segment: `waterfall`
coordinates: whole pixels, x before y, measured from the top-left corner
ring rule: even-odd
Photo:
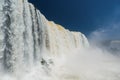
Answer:
[[[49,21],[43,16],[39,10],[38,10],[31,4],[26,0],[17,0],[19,1],[11,0],[1,0],[0,5],[1,3],[0,10],[0,43],[1,41],[0,48],[0,53],[2,65],[0,66],[3,66],[5,71],[12,72],[14,72],[19,69],[19,66],[21,66],[21,68],[32,66],[32,65],[40,63],[44,57],[49,56],[53,57],[57,55],[70,53],[69,52],[69,50],[73,48],[76,48],[80,46],[87,46],[89,45],[87,40],[85,36],[82,33],[78,32],[72,32],[55,23],[51,21]]]
[[[95,79],[100,80],[116,80],[120,79],[120,74],[119,76],[120,71],[116,71],[120,65],[116,63],[118,63],[119,59],[118,58],[114,59],[113,57],[110,59],[102,54],[102,52],[98,50],[95,50],[97,52],[101,54],[99,60],[101,61],[97,61],[97,62],[102,64],[105,68],[106,69],[110,64],[114,64],[116,66],[112,66],[108,72],[112,70],[115,74],[116,78],[113,77],[107,78],[101,78],[100,76],[104,77],[103,76],[103,75],[96,74],[97,78],[92,75],[90,78],[90,74],[88,69],[88,75],[86,69],[90,66],[90,68],[95,66],[88,65],[90,64],[88,63],[94,64],[97,59],[96,60],[97,55],[95,55],[91,53],[95,53],[93,49],[89,48],[90,46],[88,41],[84,34],[80,32],[70,31],[52,21],[47,20],[43,14],[30,3],[26,0],[1,0],[0,3],[0,80],[91,80]],[[103,63],[102,58],[101,60],[102,56],[105,60],[105,61],[109,61],[113,60],[113,62],[109,64],[107,65]],[[74,65],[78,66],[78,71],[80,70],[81,73],[77,72]],[[109,76],[108,77],[110,76],[107,72],[103,73]],[[93,70],[93,74],[95,74],[94,69],[90,69]],[[104,70],[103,66],[100,70]],[[84,68],[83,69],[84,66],[89,66]],[[85,65],[84,63],[83,65],[84,61],[85,59]],[[91,57],[87,57],[87,55],[89,56]],[[77,57],[75,56],[79,56],[79,58]],[[93,62],[89,61],[93,60]],[[98,71],[99,74],[99,70],[95,70]],[[95,67],[98,68],[98,66]],[[90,52],[89,54],[87,53]],[[80,75],[77,74],[82,74]]]

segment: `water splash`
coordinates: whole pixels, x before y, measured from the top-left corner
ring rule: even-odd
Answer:
[[[112,54],[104,50],[98,49],[100,48],[92,47],[94,48],[90,48],[84,49],[80,48],[72,50],[71,53],[67,54],[62,54],[64,55],[54,57],[53,62],[54,63],[48,63],[49,67],[44,65],[35,65],[30,69],[27,71],[22,72],[18,75],[14,74],[5,74],[1,73],[0,76],[1,79],[0,80],[119,80],[120,78],[120,72],[119,68],[120,66],[120,62],[119,64],[120,59],[119,57]]]

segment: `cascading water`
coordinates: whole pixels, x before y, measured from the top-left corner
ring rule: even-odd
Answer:
[[[90,47],[87,39],[82,33],[78,32],[72,32],[63,28],[63,27],[51,21],[49,21],[31,4],[26,0],[1,0],[0,3],[0,80],[119,80],[120,78],[120,71],[119,69],[120,65],[119,61],[120,61],[119,57],[114,56],[105,51],[103,51],[99,49],[93,48],[88,48]]]

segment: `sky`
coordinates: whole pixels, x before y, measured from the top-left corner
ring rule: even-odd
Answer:
[[[79,31],[83,33],[88,36],[88,35],[92,35],[91,34],[99,37],[98,34],[105,37],[109,38],[120,39],[120,36],[117,34],[120,34],[120,0],[29,0],[29,2],[33,3],[37,9],[38,9],[45,15],[48,20],[53,21],[56,23],[61,25],[70,30],[75,31]]]

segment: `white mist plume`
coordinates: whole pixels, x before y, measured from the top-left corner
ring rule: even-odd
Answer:
[[[62,56],[56,56],[53,61],[54,61],[54,64],[47,73],[47,68],[45,68],[41,65],[36,65],[29,70],[29,71],[23,73],[22,72],[20,76],[15,75],[8,75],[0,74],[0,80],[119,80],[120,78],[120,61],[120,57],[114,55],[104,50],[94,47],[90,46],[92,47],[84,49],[80,48],[71,50],[71,53],[67,54],[62,54]]]
[[[113,24],[109,26],[105,26],[105,28],[103,25],[103,27],[92,32],[89,37],[90,37],[90,40],[94,41],[92,42],[97,41],[97,42],[100,41],[109,40],[120,39],[119,33],[120,29],[120,24]]]
[[[0,50],[1,50],[0,56],[4,54],[6,55],[0,58],[1,59],[0,63],[0,80],[119,80],[120,78],[120,71],[119,69],[120,65],[119,61],[120,61],[119,57],[117,57],[110,53],[104,50],[104,51],[96,47],[90,46],[90,48],[85,49],[81,47],[88,42],[86,38],[85,38],[83,34],[70,33],[68,30],[64,30],[60,25],[57,25],[47,21],[43,15],[36,9],[35,9],[33,5],[28,3],[27,0],[6,0],[4,3],[4,0],[0,0],[0,4],[4,6],[0,6],[0,20],[1,18],[0,24],[1,32],[0,30],[0,35],[1,37],[0,42],[6,44],[1,44]],[[52,59],[53,62],[49,62],[50,56],[44,53],[44,48],[46,52],[50,52],[46,49],[51,49],[52,53],[58,54],[59,55],[50,54],[54,56]],[[4,61],[4,67],[9,68],[10,72],[5,72],[1,67],[3,63]],[[82,46],[77,49],[73,49],[78,45]],[[11,49],[11,45],[12,47],[14,49]],[[70,51],[68,54],[66,52]],[[41,59],[45,57],[45,59]],[[28,65],[26,64],[30,64],[30,66]],[[49,47],[52,46],[54,47]],[[59,52],[60,54],[57,53]],[[43,54],[44,56],[41,55]]]

